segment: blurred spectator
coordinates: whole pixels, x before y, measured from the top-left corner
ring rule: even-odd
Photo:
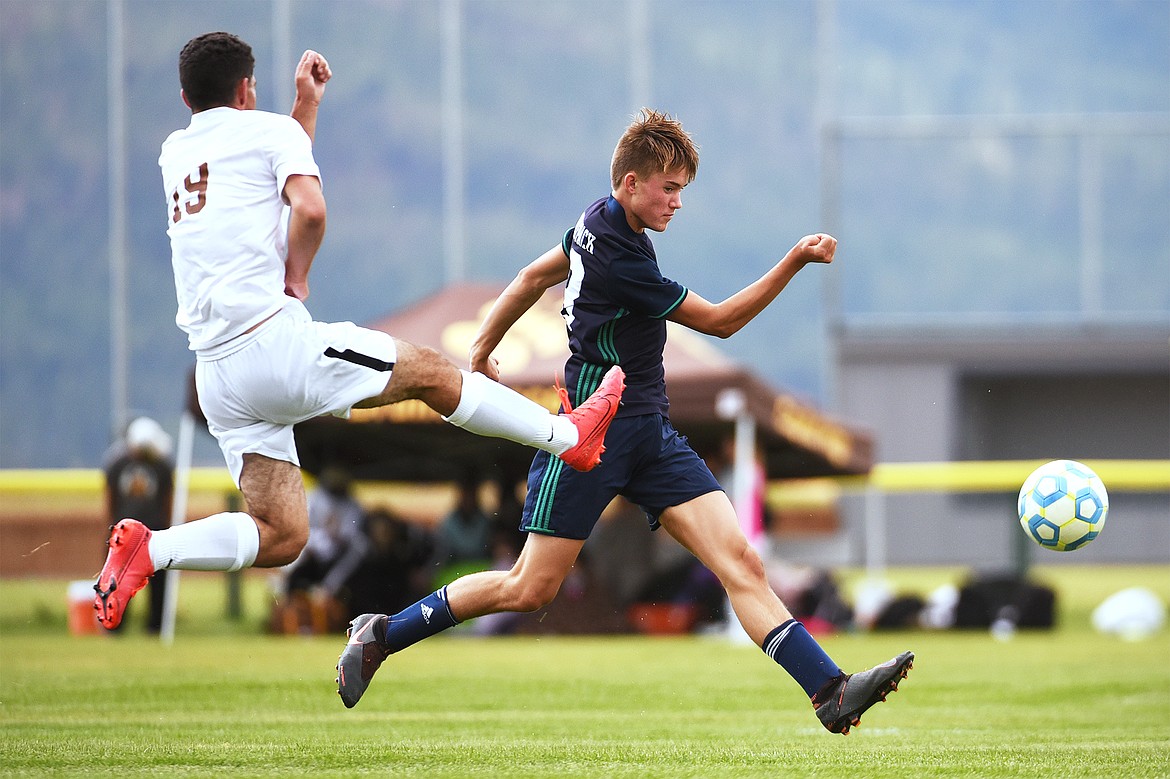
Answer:
[[[154,419],[140,417],[130,422],[123,440],[117,442],[109,452],[104,467],[107,516],[111,525],[126,517],[136,519],[152,530],[169,528],[171,517],[174,471],[171,460],[172,442],[170,437]],[[161,627],[166,581],[166,575],[148,579],[149,611],[146,627],[148,632],[158,633]]]
[[[485,565],[491,556],[493,522],[481,508],[479,500],[479,485],[475,480],[468,478],[459,483],[459,492],[456,505],[440,522],[436,536],[435,562],[439,566],[453,566],[461,568],[467,564],[481,563]]]
[[[348,581],[346,589],[349,593],[347,609],[351,618],[364,613],[395,613],[418,599],[430,591],[430,562],[433,551],[433,542],[429,533],[418,525],[406,522],[384,509],[368,512],[365,518],[365,530],[368,542],[365,556]]]
[[[680,554],[684,550],[680,545],[663,541],[658,544],[658,554],[653,562],[652,575],[635,597],[636,603],[644,605],[669,605],[673,607],[686,607],[691,614],[688,629],[706,629],[710,626],[721,626],[726,629],[726,620],[730,610],[724,591],[717,577],[705,566],[692,556]]]
[[[322,632],[335,628],[345,609],[342,604],[343,588],[362,562],[367,552],[367,541],[363,526],[364,511],[351,494],[351,479],[346,471],[333,467],[323,469],[317,485],[308,493],[309,538],[300,555],[288,568],[286,574],[286,594],[291,602],[308,597],[312,618],[312,632]]]
[[[491,556],[498,569],[500,563],[505,560],[514,561],[518,556],[524,544],[526,533],[520,530],[523,507],[523,499],[520,492],[521,488],[526,488],[526,472],[516,475],[500,474],[496,481],[497,497],[497,508],[492,517],[492,527]],[[508,563],[503,569],[510,568],[512,563]]]
[[[489,546],[489,567],[494,570],[510,570],[516,562],[523,547],[526,534],[519,529],[524,504],[518,495],[519,486],[526,485],[524,480],[511,478],[506,475],[500,475],[496,483],[498,497],[496,510],[493,515]],[[472,629],[476,636],[504,635],[512,633],[523,615],[515,612],[501,612],[486,615],[474,621]]]
[[[641,597],[653,581],[664,573],[664,569],[673,567],[676,562],[672,557],[679,546],[672,538],[661,533],[647,533],[645,515],[639,507],[620,497],[605,512],[584,546],[590,553],[591,561],[619,607],[624,609]]]

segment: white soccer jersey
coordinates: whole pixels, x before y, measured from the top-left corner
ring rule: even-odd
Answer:
[[[225,343],[281,309],[289,299],[284,293],[286,238],[282,215],[284,185],[290,175],[320,176],[309,137],[293,118],[268,112],[221,107],[193,113],[189,127],[172,133],[163,144],[159,160],[167,203],[167,217],[178,303],[177,323],[188,335],[191,350],[203,350]]]

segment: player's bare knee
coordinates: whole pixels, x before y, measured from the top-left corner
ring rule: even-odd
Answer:
[[[517,595],[513,600],[511,606],[510,611],[525,613],[529,613],[534,612],[547,605],[551,602],[551,598],[542,597],[539,593],[531,591],[527,591]]]
[[[374,399],[358,404],[358,406],[381,405],[411,399],[421,400],[433,409],[444,415],[450,414],[457,404],[460,394],[460,376],[459,369],[434,348],[399,340],[397,344],[398,354],[397,361],[389,383],[381,395]]]
[[[744,570],[747,576],[754,579],[762,579],[766,578],[766,572],[761,558],[759,554],[754,548],[746,544],[740,554],[740,559]]]
[[[399,341],[399,354],[397,371],[400,367],[409,382],[411,390],[420,395],[443,387],[450,382],[458,370],[454,365],[435,348]]]
[[[257,567],[277,567],[290,564],[296,560],[307,543],[309,532],[307,521],[297,521],[297,518],[289,518],[276,515],[253,512],[252,515],[257,523],[261,536],[260,550],[255,563]]]
[[[436,373],[441,372],[451,363],[436,348],[429,346],[424,345],[420,346],[416,346],[416,357],[419,361],[420,367],[424,369],[429,373]]]
[[[280,549],[283,562],[279,563],[281,565],[288,565],[295,561],[303,550],[307,543],[308,539],[308,528],[296,527],[283,536],[283,542]]]
[[[459,369],[433,347],[422,347],[420,351],[423,355],[422,386],[426,399],[433,400],[454,394],[457,398],[461,381]]]
[[[730,559],[733,563],[718,573],[719,577],[725,589],[729,591],[754,590],[761,586],[768,586],[765,568],[758,552],[745,542],[742,548],[736,551]]]
[[[518,612],[534,612],[550,604],[555,597],[559,589],[559,584],[546,582],[532,583],[522,583],[513,589],[512,596],[511,610]]]
[[[297,559],[304,547],[307,539],[303,540],[284,537],[276,537],[267,545],[262,545],[261,552],[262,557],[258,557],[258,564],[263,559],[263,567],[279,567],[291,564]]]

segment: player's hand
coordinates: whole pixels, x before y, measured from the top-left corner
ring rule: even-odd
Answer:
[[[298,63],[295,74],[296,98],[300,100],[308,100],[314,103],[319,103],[323,96],[326,84],[332,77],[332,73],[327,61],[323,56],[312,50],[306,50]]]
[[[293,282],[286,279],[285,290],[285,294],[303,302],[309,295],[309,286],[307,281],[297,282]]]
[[[469,360],[469,370],[472,372],[478,372],[483,374],[494,381],[499,381],[499,375],[498,360],[489,354],[485,357],[479,357],[473,352]]]
[[[813,262],[826,264],[831,263],[835,254],[837,243],[836,239],[830,235],[821,233],[804,236],[793,248],[790,253],[798,257],[805,263]]]

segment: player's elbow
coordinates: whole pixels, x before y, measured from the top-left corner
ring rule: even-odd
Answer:
[[[293,213],[306,229],[324,232],[327,216],[327,209],[324,199],[308,199],[301,203],[296,204],[293,208]]]
[[[550,252],[521,269],[517,274],[516,283],[522,293],[538,296],[542,294],[549,288],[565,280],[568,276],[568,262],[558,247],[557,254]],[[558,262],[563,258],[564,262]]]
[[[284,196],[291,208],[290,222],[298,222],[302,228],[323,230],[325,224],[327,212],[326,202],[318,180],[308,176],[291,176],[285,186]]]
[[[701,334],[726,339],[741,329],[743,323],[739,319],[726,305],[714,305],[698,299],[692,303],[692,296],[688,296],[684,303],[669,318]]]
[[[542,294],[550,285],[545,284],[544,274],[530,265],[523,268],[517,273],[515,281],[515,290],[523,295]]]
[[[726,339],[735,334],[741,327],[739,324],[722,319],[711,319],[694,328],[704,334],[716,337],[722,339]]]
[[[709,334],[722,339],[727,339],[739,331],[740,327],[731,323],[720,323],[717,327],[713,328]]]

